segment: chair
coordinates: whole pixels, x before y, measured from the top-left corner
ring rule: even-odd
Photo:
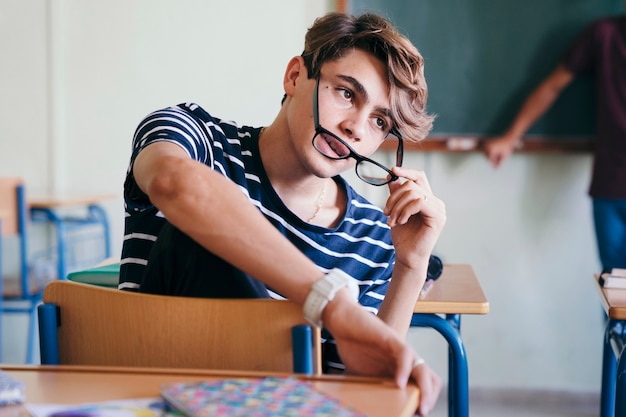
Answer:
[[[315,347],[309,340],[300,345],[302,338],[296,337],[292,348],[292,328],[310,333],[310,326],[301,326],[305,321],[300,307],[290,301],[262,299],[213,299],[165,296],[136,293],[69,281],[55,281],[47,285],[44,294],[44,304],[39,306],[41,364],[57,364],[242,370],[310,373],[319,371],[319,335],[315,335]],[[306,367],[299,364],[304,359]]]
[[[43,290],[47,281],[41,280],[29,273],[27,235],[28,211],[25,194],[25,188],[22,178],[0,178],[0,217],[2,221],[2,229],[0,233],[0,240],[10,237],[15,237],[19,240],[18,269],[17,276],[4,276],[2,266],[2,251],[0,247],[0,278],[2,282],[2,313],[11,313],[28,314],[29,323],[28,328],[27,354],[26,361],[31,364],[34,359],[36,331],[35,323],[36,317],[36,306],[41,301]]]

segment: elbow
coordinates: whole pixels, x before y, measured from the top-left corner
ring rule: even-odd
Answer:
[[[153,204],[162,209],[161,206],[170,201],[178,200],[181,196],[185,196],[188,192],[187,188],[191,178],[193,169],[187,165],[193,165],[192,161],[188,160],[182,160],[179,158],[164,158],[158,166],[146,188],[146,192]]]

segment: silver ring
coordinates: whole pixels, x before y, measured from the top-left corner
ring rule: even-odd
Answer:
[[[425,359],[421,358],[417,358],[413,361],[413,365],[412,369],[416,368],[417,367],[426,363]]]
[[[427,195],[424,195],[422,198],[424,203],[425,202],[426,202],[428,198]]]

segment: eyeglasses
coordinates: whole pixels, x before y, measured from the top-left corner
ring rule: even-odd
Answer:
[[[395,175],[392,171],[381,164],[369,158],[362,156],[355,151],[343,140],[333,133],[321,126],[319,119],[319,89],[320,77],[318,76],[316,80],[316,84],[313,96],[313,111],[315,134],[312,140],[312,144],[316,150],[329,159],[338,160],[346,159],[351,157],[357,161],[355,168],[355,172],[360,179],[369,184],[377,186],[382,186],[398,179],[399,177]],[[396,166],[401,167],[403,160],[403,141],[400,134],[395,128],[388,132],[384,133],[383,139],[387,138],[390,134],[398,138],[398,147],[396,153]]]

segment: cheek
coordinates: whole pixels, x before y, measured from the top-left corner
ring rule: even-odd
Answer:
[[[363,141],[359,144],[359,148],[362,153],[360,154],[369,158],[370,158],[374,152],[378,150],[378,149],[382,144],[384,140],[379,140],[372,139],[364,141]]]
[[[339,111],[329,111],[329,109],[322,106],[318,110],[318,117],[320,125],[330,130],[335,130],[335,126],[337,126],[342,117],[343,117]]]
[[[290,106],[287,111],[289,128],[292,135],[296,134],[301,135],[306,134],[308,135],[314,133],[314,126],[312,110],[310,104],[307,108],[306,103],[298,102],[294,102],[290,103]]]

